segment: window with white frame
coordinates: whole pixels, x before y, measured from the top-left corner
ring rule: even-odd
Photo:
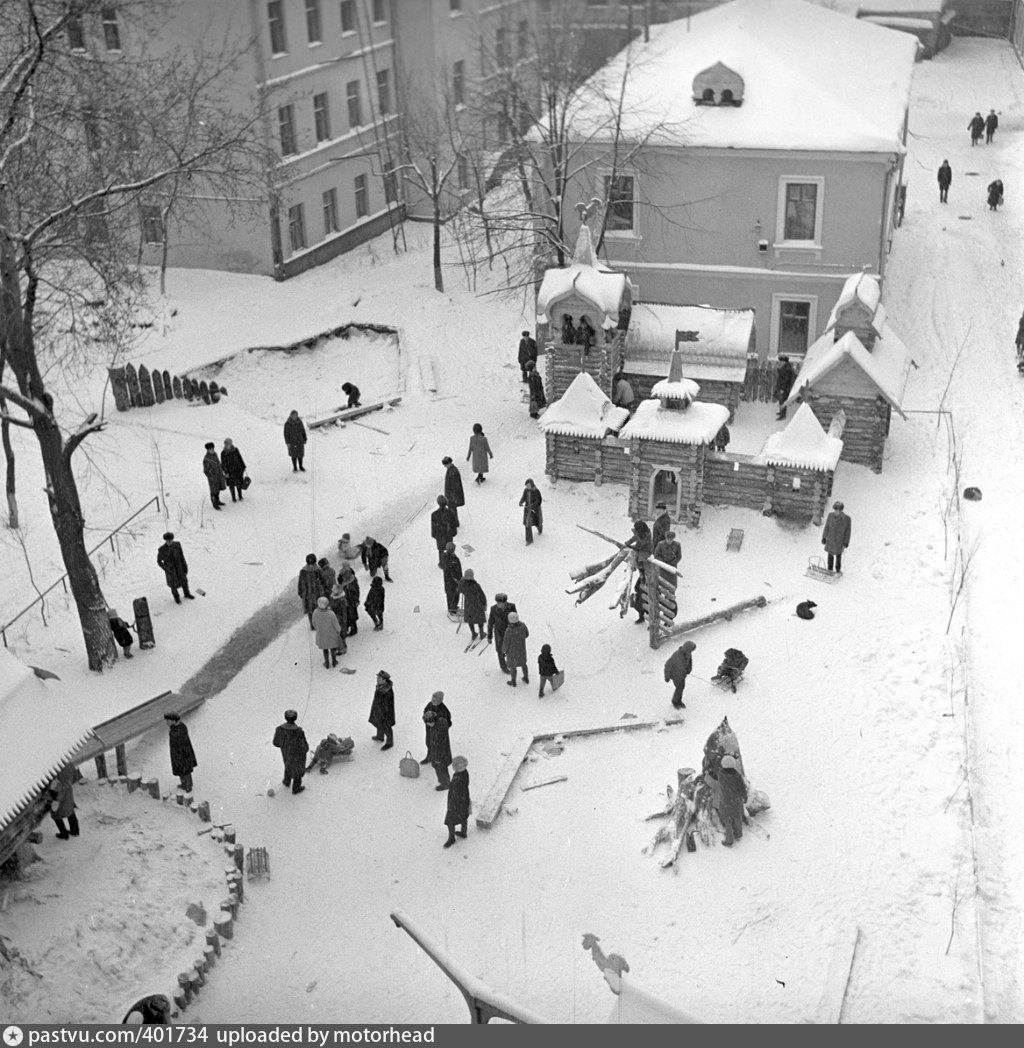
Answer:
[[[392,107],[391,94],[390,69],[381,69],[376,72],[377,91],[378,99],[378,110],[381,116],[390,114]]]
[[[162,244],[164,240],[164,234],[162,212],[160,205],[143,204],[140,208],[143,239],[146,244]]]
[[[354,193],[355,209],[357,218],[366,217],[369,213],[368,182],[366,174],[360,174],[354,178]]]
[[[272,55],[287,53],[287,47],[282,5],[282,0],[271,0],[267,4],[267,13]]]
[[[348,116],[350,128],[354,129],[362,125],[361,89],[359,80],[346,83],[346,93]]]
[[[104,36],[105,49],[109,52],[119,52],[122,48],[116,8],[112,6],[104,6],[101,10],[101,19]]]
[[[386,0],[372,0],[372,21],[376,24],[387,22]]]
[[[820,247],[822,218],[824,179],[819,177],[799,176],[783,176],[779,184],[776,240],[777,246]]]
[[[322,30],[320,0],[305,0],[306,21],[307,31],[307,37],[310,44],[322,42]]]
[[[604,175],[604,193],[606,204],[606,214],[605,231],[606,235],[631,234],[636,232],[636,200],[635,196],[636,180],[632,174]]]
[[[355,4],[354,0],[341,0],[340,6],[341,28],[343,33],[354,33],[356,29],[356,19]]]
[[[313,96],[314,123],[316,142],[328,141],[331,137],[328,93],[320,93]]]
[[[332,188],[322,193],[324,234],[325,236],[339,231],[338,211],[337,200],[337,193],[336,189]]]
[[[69,15],[66,25],[66,32],[69,49],[73,51],[85,51],[86,47],[84,29],[80,15]]]
[[[817,320],[817,297],[792,293],[772,294],[772,314],[769,346],[777,354],[797,358],[805,355],[815,336]]]
[[[286,156],[292,155],[298,152],[295,128],[293,106],[289,104],[278,109],[279,135],[282,154]]]
[[[303,204],[296,204],[288,208],[289,236],[291,249],[293,252],[303,249],[307,246]]]

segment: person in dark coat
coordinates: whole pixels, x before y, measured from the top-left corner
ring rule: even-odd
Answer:
[[[347,407],[348,409],[360,407],[360,390],[352,383],[347,382],[342,384],[341,388],[348,398]]]
[[[329,607],[336,615],[341,626],[343,637],[347,636],[349,619],[347,594],[341,581],[341,572],[332,587],[329,597]]]
[[[428,711],[433,711],[436,715],[444,718],[450,728],[453,722],[453,719],[450,711],[444,702],[444,693],[441,691],[436,691],[424,708],[424,721],[426,724],[426,715]],[[420,761],[420,765],[425,765],[431,762],[429,754],[430,740],[430,732],[428,727],[426,734],[426,740],[428,755]]]
[[[655,547],[653,555],[655,559],[672,567],[677,567],[681,559],[681,547],[676,538],[674,531],[669,531],[661,542]],[[659,577],[664,580],[672,589],[676,588],[678,581],[678,575],[659,568]]]
[[[535,485],[532,479],[527,479],[519,505],[523,507],[523,521],[526,543],[528,545],[533,543],[533,528],[536,527],[538,535],[543,533],[542,495]]]
[[[452,761],[453,772],[448,791],[445,824],[448,829],[448,838],[443,847],[448,848],[454,844],[457,837],[465,839],[467,835],[471,803],[469,788],[468,761],[464,756],[455,756]]]
[[[721,453],[725,451],[731,439],[731,435],[727,425],[723,423],[713,440],[713,445],[716,451]]]
[[[76,775],[75,766],[70,764],[63,767],[49,785],[48,789],[50,800],[49,807],[50,815],[57,827],[57,838],[63,840],[79,836],[80,831],[73,791],[73,785]],[[68,819],[68,826],[63,822]]]
[[[639,624],[645,622],[645,615],[643,597],[646,591],[646,576],[649,559],[653,552],[653,548],[651,532],[645,521],[637,519],[633,525],[633,534],[624,545],[634,550],[637,573],[637,577],[631,601],[633,607],[638,613],[638,617],[635,621]]]
[[[443,556],[446,546],[456,537],[458,530],[458,519],[449,507],[446,495],[437,495],[437,508],[432,512],[430,520],[431,526],[431,536],[434,538],[438,553],[438,567],[443,569]]]
[[[133,642],[129,624],[118,616],[116,609],[108,608],[107,613],[111,631],[117,644],[121,647],[125,659],[132,659],[131,649]]]
[[[486,479],[485,475],[489,469],[489,459],[494,458],[481,423],[474,423],[473,428],[473,434],[470,439],[466,460],[472,462],[471,468],[476,475],[475,482],[479,484],[484,483]]]
[[[458,607],[459,592],[458,587],[463,575],[460,560],[455,551],[455,546],[453,542],[448,542],[442,555],[443,582],[446,598],[446,605],[449,612],[455,611]]]
[[[970,121],[967,127],[971,135],[971,143],[972,147],[978,144],[985,129],[985,121],[980,112],[976,112]]]
[[[1003,203],[1004,188],[1001,179],[997,179],[988,185],[988,191],[987,202],[990,210],[996,211],[999,205]]]
[[[517,613],[513,612],[508,614],[508,624],[502,642],[503,651],[511,680],[506,682],[508,686],[517,687],[516,677],[518,668],[522,669],[523,682],[529,684],[526,643],[529,633],[528,626],[521,622]]]
[[[844,513],[844,504],[840,501],[836,501],[824,524],[821,541],[826,550],[827,558],[827,567],[829,571],[835,570],[838,575],[842,575],[842,556],[850,541],[851,535],[851,522],[850,517]]]
[[[998,127],[999,121],[994,109],[990,109],[989,113],[986,117],[984,123],[986,136],[985,143],[989,145],[993,141],[995,132]]]
[[[1016,352],[1019,360],[1024,356],[1024,314],[1023,312],[1018,323],[1018,327],[1015,339]]]
[[[671,701],[672,706],[678,709],[685,708],[685,703],[681,700],[685,688],[686,678],[692,670],[692,653],[696,647],[695,643],[691,641],[685,641],[667,660],[664,667],[664,678],[666,683],[671,682],[675,686]]]
[[[235,447],[231,438],[226,438],[220,457],[220,462],[226,484],[230,492],[232,501],[243,501],[243,483],[246,465],[239,450]]]
[[[284,425],[284,438],[293,467],[293,471],[305,471],[303,466],[304,450],[307,440],[306,430],[296,410],[292,410]]]
[[[383,579],[378,576],[372,579],[364,607],[374,624],[374,631],[382,631],[385,606],[385,593]]]
[[[273,745],[281,750],[284,767],[284,773],[282,783],[286,788],[290,786],[293,794],[301,793],[305,788],[301,783],[306,770],[306,755],[309,749],[304,731],[297,725],[298,713],[294,710],[287,710],[284,715],[286,721],[277,727],[273,739]]]
[[[952,170],[950,165],[948,159],[944,159],[938,170],[937,177],[939,188],[940,198],[940,202],[945,203],[947,202],[949,188],[952,182]]]
[[[188,567],[181,544],[174,540],[174,533],[168,532],[163,534],[164,544],[158,549],[157,564],[164,571],[166,583],[171,590],[174,599],[177,604],[182,603],[178,593],[179,588],[183,590],[184,596],[188,599],[195,599],[189,590],[188,579]]]
[[[215,510],[219,510],[223,507],[220,498],[220,492],[227,488],[222,467],[215,450],[215,444],[208,441],[205,445],[205,453],[202,464],[203,471],[208,481],[211,502]]]
[[[392,679],[387,671],[382,670],[377,673],[375,689],[368,721],[376,729],[372,740],[384,742],[381,751],[393,748],[393,729],[395,722],[395,705]]]
[[[495,595],[495,601],[490,610],[487,622],[487,640],[494,643],[500,668],[507,675],[509,671],[505,658],[503,648],[504,635],[508,625],[508,615],[517,611],[515,603],[509,602],[507,594],[500,592]]]
[[[795,370],[788,356],[780,355],[774,390],[773,399],[777,401],[779,405],[777,420],[784,420],[787,416],[787,410],[786,401],[790,394],[796,377]]]
[[[435,771],[438,780],[437,791],[447,790],[450,784],[449,767],[451,763],[451,752],[449,735],[450,723],[444,716],[438,714],[435,708],[430,708],[422,715],[426,726],[428,758]]]
[[[168,722],[170,758],[172,773],[179,778],[181,789],[191,794],[193,788],[192,772],[197,766],[197,761],[187,726],[182,722],[177,712],[165,713],[164,718]]]
[[[346,637],[354,635],[358,632],[358,627],[360,588],[353,569],[348,565],[344,565],[339,572],[339,582],[345,592],[348,613]]]
[[[672,528],[672,521],[667,509],[667,505],[663,502],[658,502],[655,508],[661,511],[658,516],[654,519],[651,531],[652,550],[664,539],[666,535]]]
[[[329,595],[331,593],[337,577],[328,559],[325,557],[318,560],[317,565],[323,584],[323,591],[322,595]]]
[[[485,593],[480,585],[475,579],[473,569],[467,569],[458,584],[458,594],[463,600],[464,621],[470,626],[472,640],[484,637],[487,606]]]
[[[330,609],[328,596],[320,596],[317,601],[317,606],[311,617],[311,624],[315,633],[315,642],[322,651],[323,655],[324,667],[329,669],[337,666],[338,655],[346,651],[341,625],[335,613]]]
[[[539,417],[540,410],[546,406],[547,402],[542,378],[532,362],[527,369],[530,400],[530,417],[535,419]]]
[[[539,697],[543,697],[545,686],[549,683],[552,687],[552,691],[556,690],[553,679],[558,672],[550,645],[544,643],[538,658],[538,672],[540,685],[539,690]]]
[[[298,574],[297,594],[302,601],[303,609],[310,623],[310,630],[314,629],[312,621],[312,616],[317,607],[317,602],[320,597],[329,595],[330,588],[325,589],[323,574],[318,566],[315,554],[311,553],[306,555],[305,564]]]
[[[458,508],[465,504],[464,491],[460,472],[449,455],[442,458],[442,465],[446,467],[444,492],[449,508],[454,514],[456,526],[460,524],[458,513]]]
[[[722,757],[718,774],[718,781],[721,798],[718,809],[725,833],[723,844],[728,847],[743,836],[743,825],[744,805],[747,798],[747,787],[739,770],[735,758],[731,755],[727,754]]]
[[[528,381],[528,364],[535,364],[537,359],[537,345],[535,340],[528,331],[523,331],[518,348],[518,354],[517,358],[521,371],[523,383]]]
[[[389,582],[393,581],[389,574],[389,551],[384,545],[376,541],[374,537],[367,535],[359,546],[361,562],[371,577],[375,576],[378,570],[382,571],[384,579]]]
[[[577,342],[577,332],[574,324],[572,315],[566,313],[562,315],[561,334],[561,340],[564,345],[575,345]]]
[[[577,330],[576,342],[583,347],[583,355],[587,355],[592,347],[596,344],[596,330],[585,315],[581,315],[579,324]]]

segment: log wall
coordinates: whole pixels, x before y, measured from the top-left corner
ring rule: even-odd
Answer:
[[[729,422],[732,422],[744,388],[742,384],[715,380],[699,380],[700,392],[699,401],[720,404],[727,407],[730,411]],[[639,401],[651,398],[653,385],[667,377],[667,373],[661,376],[644,374],[628,371],[628,362],[624,374],[633,389],[635,400]]]
[[[629,457],[629,442],[610,436],[601,439],[576,437],[547,433],[545,437],[546,443],[546,472],[554,480],[590,481],[597,484],[610,483],[629,485],[631,480],[631,465]]]
[[[755,463],[750,456],[708,451],[704,462],[703,495],[705,502],[714,505],[733,505],[764,512],[768,503],[769,488],[768,481],[768,467],[762,463]]]
[[[622,358],[623,333],[617,332],[613,340],[607,343],[603,342],[603,332],[599,330],[597,335],[598,343],[585,354],[581,345],[566,345],[557,341],[548,343],[545,351],[546,391],[549,400],[555,400],[561,397],[578,374],[584,371],[591,376],[602,391],[611,398],[612,392],[612,379],[619,369]]]
[[[833,473],[778,466],[767,468],[766,494],[771,514],[804,523],[822,524],[825,508],[832,490]],[[800,478],[799,491],[793,488],[793,478]]]
[[[674,519],[693,527],[699,524],[703,498],[703,474],[705,447],[633,438],[630,443],[631,473],[629,512],[631,519],[656,517],[651,492],[651,480],[657,470],[664,468],[678,469],[680,487],[678,509],[670,504],[669,511]]]
[[[877,473],[882,472],[885,444],[891,416],[891,407],[885,399],[879,396],[864,398],[826,394],[814,389],[806,391],[805,399],[826,432],[834,416],[842,409],[846,415],[846,424],[842,434],[843,448],[841,459],[847,461],[867,466]]]

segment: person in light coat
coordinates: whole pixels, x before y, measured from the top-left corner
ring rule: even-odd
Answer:
[[[849,544],[851,537],[851,521],[849,516],[845,514],[843,501],[836,501],[824,524],[821,541],[826,550],[827,558],[827,567],[829,571],[835,570],[837,575],[842,575],[842,556]]]
[[[521,668],[524,683],[529,683],[526,643],[529,633],[528,627],[519,618],[518,614],[513,612],[508,615],[508,624],[502,642],[503,652],[510,675],[510,680],[506,682],[508,686],[517,687],[517,669]]]
[[[311,617],[311,623],[315,632],[316,645],[323,651],[324,667],[329,669],[337,666],[337,655],[346,651],[340,623],[335,612],[330,609],[328,597],[322,596],[317,599],[317,606]]]
[[[475,482],[480,485],[486,481],[485,475],[489,469],[489,460],[494,457],[481,424],[476,422],[473,426],[473,434],[470,439],[466,460],[471,462],[472,471],[476,474]]]

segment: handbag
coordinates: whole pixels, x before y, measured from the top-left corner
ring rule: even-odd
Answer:
[[[565,678],[565,671],[563,670],[554,674],[552,678],[552,691],[556,690],[564,684]]]
[[[247,475],[242,478],[241,487],[243,491],[248,490],[252,482],[250,477]]]
[[[401,777],[416,778],[420,776],[420,767],[418,761],[411,755],[411,751],[407,751],[406,756],[400,759],[399,768]]]

